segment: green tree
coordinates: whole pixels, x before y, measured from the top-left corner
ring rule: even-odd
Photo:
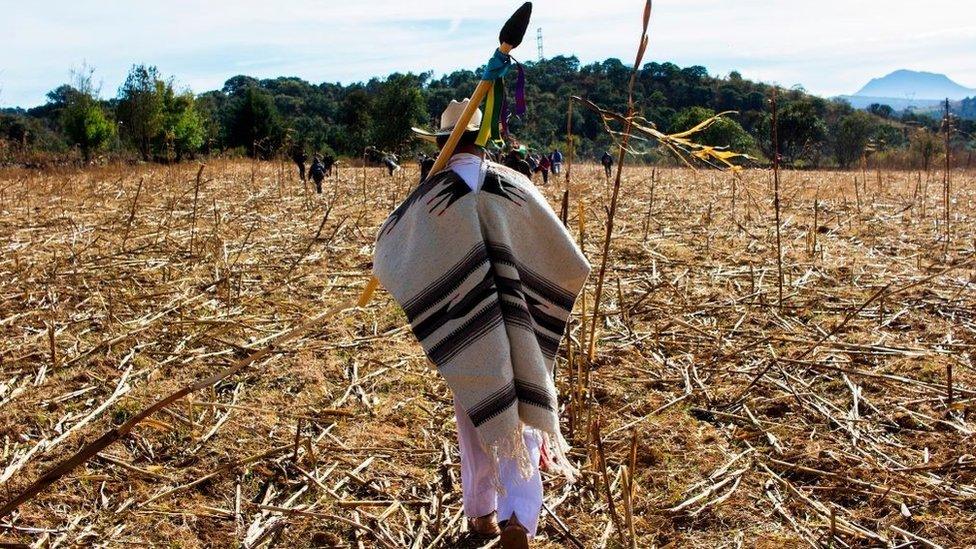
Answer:
[[[106,116],[96,97],[97,91],[92,82],[93,70],[87,67],[75,74],[76,83],[74,88],[77,93],[73,93],[66,97],[66,104],[61,112],[62,124],[65,132],[71,143],[78,146],[85,161],[90,161],[94,153],[102,149],[114,135],[116,129]]]
[[[813,100],[797,91],[792,91],[780,96],[777,120],[777,137],[779,154],[787,163],[794,164],[803,157],[815,157],[818,149],[825,141],[828,134],[826,123],[817,110],[817,106]],[[771,158],[773,154],[771,113],[767,112],[763,118],[759,131],[764,154]]]
[[[224,113],[228,102],[226,95],[221,91],[207,91],[195,98],[195,109],[200,117],[204,132],[202,150],[209,152],[220,149],[224,146],[223,135],[222,113]]]
[[[848,167],[862,156],[869,141],[875,132],[878,125],[875,118],[863,111],[855,111],[842,117],[833,133],[834,141],[834,154],[839,165],[844,168]]]
[[[944,141],[938,136],[924,128],[919,128],[911,135],[909,148],[912,156],[918,163],[919,167],[928,173],[933,159],[938,155],[944,151]]]
[[[143,160],[147,161],[152,158],[154,140],[164,129],[164,94],[166,85],[161,79],[156,66],[134,65],[131,69],[125,82],[119,90],[117,111],[122,137],[138,150]]]
[[[253,84],[237,91],[238,97],[233,98],[229,106],[226,135],[226,144],[231,147],[242,147],[252,156],[270,158],[281,144],[284,134],[278,112],[270,95]]]
[[[890,106],[886,104],[873,103],[867,108],[868,112],[878,117],[887,119],[892,117],[894,114],[894,109]]]
[[[343,127],[343,137],[341,146],[344,151],[356,155],[361,155],[366,146],[371,145],[372,138],[373,120],[371,115],[372,107],[372,100],[369,94],[363,89],[355,89],[344,97],[340,111],[340,121]]]
[[[204,143],[206,134],[205,123],[196,108],[196,100],[191,91],[178,92],[175,88],[173,78],[164,81],[155,66],[137,65],[132,67],[126,81],[120,89],[117,111],[121,124],[122,132],[128,142],[137,149],[144,160],[157,159],[178,160],[196,153]]]
[[[428,115],[426,103],[417,77],[413,75],[393,74],[383,84],[373,105],[374,120],[383,121],[375,126],[373,134],[375,144],[383,150],[400,152],[412,139],[411,127],[424,123]]]
[[[177,162],[185,157],[194,155],[204,144],[206,134],[205,123],[195,107],[195,98],[191,92],[176,93],[171,84],[167,84],[164,94],[164,113],[162,131],[156,138],[157,148],[165,147],[167,152],[172,151]]]

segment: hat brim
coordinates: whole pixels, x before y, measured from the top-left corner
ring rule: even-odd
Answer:
[[[413,127],[410,129],[420,138],[426,141],[432,142],[436,142],[438,137],[444,137],[448,136],[453,132],[454,128],[447,128],[433,132],[419,128]],[[465,131],[466,132],[476,132],[481,130],[480,125],[469,124]]]

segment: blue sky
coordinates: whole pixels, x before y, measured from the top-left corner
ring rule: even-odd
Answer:
[[[94,68],[104,97],[114,96],[132,63],[153,64],[196,92],[219,88],[227,78],[239,74],[266,77],[290,75],[313,81],[353,82],[398,71],[434,70],[436,75],[460,68],[475,68],[488,58],[501,21],[518,6],[518,1],[381,0],[174,0],[153,2],[136,0],[0,0],[0,106],[33,106],[44,102],[46,92],[69,80],[71,70],[86,64]],[[651,42],[645,59],[706,66],[713,75],[738,70],[746,77],[787,86],[801,84],[813,93],[832,95],[855,92],[870,79],[901,68],[942,72],[965,86],[976,87],[976,2],[969,0],[817,0],[800,2],[781,0],[655,0],[651,26]],[[614,56],[630,63],[639,29],[643,0],[537,0],[529,39],[515,54],[522,59],[536,58],[535,28],[543,27],[546,55],[575,54],[585,63]]]

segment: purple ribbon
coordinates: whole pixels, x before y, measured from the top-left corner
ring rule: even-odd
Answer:
[[[516,100],[514,115],[518,116],[523,116],[526,112],[525,87],[526,82],[524,69],[522,65],[517,63],[516,65],[518,74],[516,82],[516,90],[515,94]],[[502,94],[501,119],[501,132],[503,137],[507,137],[508,133],[509,106],[507,94]]]

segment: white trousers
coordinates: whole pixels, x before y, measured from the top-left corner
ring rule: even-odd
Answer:
[[[482,517],[496,511],[500,521],[509,519],[514,513],[521,524],[527,528],[530,538],[535,536],[542,508],[543,488],[539,467],[542,437],[536,429],[525,428],[523,435],[533,468],[531,476],[527,479],[522,477],[516,460],[509,458],[501,458],[498,464],[500,480],[505,490],[505,494],[499,494],[492,481],[492,458],[481,448],[475,428],[468,415],[455,401],[460,457],[464,513],[470,518]]]

